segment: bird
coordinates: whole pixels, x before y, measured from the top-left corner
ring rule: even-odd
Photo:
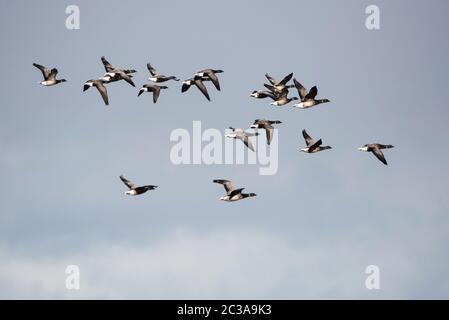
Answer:
[[[218,69],[219,70],[211,69],[206,69],[199,71],[194,75],[196,76],[209,78],[210,80],[214,85],[219,92],[221,90],[220,85],[218,78],[216,74],[218,73],[222,73],[225,71]]]
[[[288,95],[289,92],[287,88],[285,88],[283,92],[277,96],[275,101],[271,102],[270,105],[278,106],[282,106],[294,100],[298,100],[298,98],[296,97],[289,98]]]
[[[161,89],[168,89],[168,87],[166,86],[162,86],[150,84],[144,84],[140,90],[138,94],[139,97],[143,92],[152,92],[153,94],[153,103],[156,103],[160,94]]]
[[[265,130],[266,132],[267,144],[270,145],[272,140],[273,136],[274,129],[273,124],[281,124],[282,122],[278,120],[270,120],[260,119],[256,119],[251,127],[252,128],[256,129],[261,128]]]
[[[104,85],[104,80],[100,79],[95,79],[97,80],[92,79],[87,81],[86,81],[83,88],[83,92],[87,90],[92,87],[96,87],[99,92],[100,93],[105,104],[105,105],[109,105],[108,98],[107,90],[105,86]]]
[[[199,76],[193,76],[195,77],[186,80],[182,82],[182,86],[181,90],[183,94],[185,92],[193,85],[194,85],[201,91],[208,101],[210,101],[211,100],[207,89],[203,82],[204,81],[210,81],[210,78],[207,78]]]
[[[118,69],[119,68],[116,68],[109,63],[103,55],[101,58],[101,60],[104,66],[106,72],[111,72],[116,69]],[[127,74],[129,74],[136,73],[137,71],[133,69],[119,69],[120,70],[121,70]]]
[[[358,148],[358,150],[373,153],[384,165],[388,165],[384,155],[381,149],[385,149],[394,148],[394,146],[392,145],[385,145],[377,143],[374,143],[370,144],[366,144],[361,147]]]
[[[229,127],[232,131],[232,133],[229,133],[225,134],[225,137],[241,140],[251,151],[255,151],[254,147],[249,138],[250,137],[259,135],[259,133],[247,133],[243,130],[238,128]]]
[[[264,90],[259,91],[255,90],[250,95],[250,97],[253,97],[258,99],[271,98],[272,100],[276,100],[277,98],[273,92]]]
[[[168,81],[170,80],[179,81],[179,80],[177,77],[173,76],[166,76],[157,72],[155,68],[152,67],[150,63],[147,63],[147,67],[149,71],[151,76],[147,79],[156,83]]]
[[[135,87],[135,85],[132,80],[130,74],[136,72],[136,70],[129,70],[117,68],[113,66],[108,62],[104,56],[102,56],[101,59],[102,62],[106,71],[106,72],[102,79],[106,82],[111,82],[120,80],[124,80],[134,87]]]
[[[294,105],[294,107],[305,109],[324,103],[327,103],[331,101],[327,99],[315,99],[316,95],[317,95],[318,91],[317,87],[315,86],[312,87],[309,92],[295,79],[293,79],[294,84],[297,89],[300,99],[301,102]]]
[[[66,82],[66,79],[56,79],[57,73],[58,75],[58,71],[55,67],[50,70],[43,66],[36,63],[33,63],[33,67],[34,66],[39,69],[42,73],[44,80],[38,83],[44,86],[51,86],[64,82]]]
[[[290,85],[287,85],[287,84],[291,79],[293,77],[293,73],[291,73],[286,76],[280,81],[278,81],[266,73],[265,76],[269,81],[274,88],[278,93],[282,93],[286,88],[291,88],[294,86]]]
[[[220,200],[231,202],[241,200],[246,198],[258,196],[254,193],[245,193],[241,192],[246,188],[242,188],[236,189],[234,186],[231,181],[222,179],[216,179],[212,181],[215,183],[221,184],[223,185],[225,189],[227,194],[226,196],[220,197]]]
[[[127,186],[129,190],[124,193],[127,195],[129,195],[134,196],[142,194],[150,190],[153,190],[159,187],[157,186],[151,185],[141,186],[137,186],[133,183],[128,180],[122,175],[121,174],[120,178],[123,183]]]
[[[311,137],[308,134],[305,129],[301,132],[305,140],[307,147],[305,148],[300,149],[301,152],[312,153],[314,153],[329,149],[332,147],[328,146],[322,146],[322,141],[320,138],[317,142]]]

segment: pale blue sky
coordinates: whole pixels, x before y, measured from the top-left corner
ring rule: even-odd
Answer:
[[[449,282],[445,279],[449,263],[448,160],[448,39],[448,1],[226,1],[129,1],[112,4],[108,1],[0,1],[2,57],[0,142],[0,298],[449,298]],[[191,129],[193,120],[201,120],[203,128],[247,127],[257,118],[280,120],[279,169],[275,176],[259,176],[257,166],[173,166],[169,160],[171,130],[178,128]],[[207,102],[196,90],[181,95],[179,83],[171,83],[154,106],[149,95],[137,98],[138,89],[121,82],[108,85],[110,105],[107,109],[96,91],[81,92],[84,81],[101,75],[104,70],[99,58],[104,54],[115,66],[137,69],[135,83],[138,88],[147,81],[147,61],[163,72],[185,79],[202,68],[223,68],[221,93],[211,89],[212,103]],[[262,87],[266,71],[279,79],[291,71],[307,87],[317,84],[320,96],[332,102],[310,110],[270,107],[267,101],[248,98],[249,92]],[[231,204],[218,201],[224,190],[210,181],[216,178],[228,178],[259,197]],[[118,175],[123,174],[138,183],[159,184],[158,190],[137,198],[126,197]],[[314,156],[300,153],[303,128],[334,148]],[[59,76],[69,82],[47,89],[37,84],[41,76],[32,62],[59,68]],[[372,142],[393,144],[396,148],[385,151],[389,166],[385,167],[371,155],[357,151],[358,146]],[[82,289],[76,293],[64,290],[65,264],[80,265]],[[381,291],[364,289],[366,265],[375,264],[381,268]],[[81,9],[81,30],[70,31],[65,28],[65,7],[76,3]],[[381,30],[371,32],[365,28],[365,7],[371,4],[380,6]]]

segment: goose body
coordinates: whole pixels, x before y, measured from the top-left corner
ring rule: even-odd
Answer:
[[[230,127],[228,128],[232,130],[232,132],[225,135],[226,137],[241,140],[245,145],[247,147],[252,151],[255,151],[254,147],[252,143],[249,139],[249,137],[256,136],[260,134],[258,133],[248,133],[241,129],[237,128]]]
[[[327,99],[315,99],[318,93],[318,90],[316,86],[312,87],[309,92],[306,90],[304,86],[295,79],[293,79],[294,84],[297,90],[300,97],[300,103],[294,105],[294,107],[305,109],[316,106],[323,103],[327,103],[331,101]]]
[[[47,68],[43,66],[33,62],[33,66],[39,69],[42,73],[44,80],[38,83],[44,86],[53,86],[55,85],[67,81],[64,79],[56,79],[57,73],[58,75],[58,69],[54,68],[50,70]]]
[[[101,96],[105,104],[105,105],[109,105],[108,99],[108,95],[106,87],[104,85],[104,80],[100,79],[95,80],[93,79],[86,81],[83,88],[83,91],[85,91],[92,87],[94,87],[97,89]]]
[[[310,153],[314,153],[329,149],[332,147],[328,146],[322,146],[322,140],[320,139],[317,141],[312,138],[306,131],[305,128],[302,132],[303,137],[305,140],[307,146],[304,148],[300,149],[301,152]]]
[[[162,86],[150,84],[147,84],[143,85],[138,94],[138,96],[145,92],[152,92],[153,94],[153,103],[156,103],[160,94],[161,89],[168,89],[168,87],[166,86]]]
[[[125,178],[121,174],[120,178],[123,183],[127,186],[129,190],[125,192],[126,195],[135,196],[140,195],[147,192],[148,191],[156,189],[159,186],[149,185],[141,186],[137,186],[133,183]]]
[[[182,85],[181,89],[182,93],[186,92],[193,85],[195,85],[206,98],[209,102],[211,100],[207,89],[203,82],[206,81],[210,81],[210,78],[198,76],[193,76],[195,77],[186,80],[182,82]]]
[[[255,197],[257,195],[254,193],[243,193],[244,188],[237,189],[232,183],[231,181],[222,179],[217,179],[212,181],[215,183],[222,184],[224,187],[227,194],[224,196],[220,198],[220,200],[230,202],[238,201],[247,198],[251,197]]]
[[[153,67],[152,67],[150,63],[147,63],[147,69],[148,69],[150,73],[150,77],[147,79],[149,80],[157,83],[169,81],[170,80],[179,81],[179,79],[177,77],[173,76],[166,76],[157,72],[157,70]]]
[[[218,78],[216,74],[219,73],[223,73],[223,70],[217,69],[219,70],[213,69],[206,69],[199,71],[194,75],[203,78],[205,77],[210,79],[210,80],[218,91],[220,91],[221,90],[220,85]]]
[[[251,128],[258,129],[260,128],[265,130],[266,134],[267,144],[270,145],[272,140],[273,136],[274,129],[273,124],[281,124],[282,122],[278,120],[273,120],[275,121],[270,120],[260,119],[256,119],[251,127]]]
[[[391,145],[386,145],[377,143],[374,143],[370,144],[366,144],[359,148],[358,149],[358,150],[366,152],[370,152],[375,155],[377,159],[383,163],[384,165],[388,165],[388,164],[382,151],[380,150],[384,149],[388,149],[393,148],[395,147]]]

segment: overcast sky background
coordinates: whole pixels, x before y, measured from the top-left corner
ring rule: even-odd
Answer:
[[[367,299],[390,298],[449,298],[449,226],[448,73],[448,1],[418,1],[232,1],[6,1],[0,1],[2,57],[0,139],[0,298],[182,298]],[[192,131],[192,121],[201,119],[203,128],[249,127],[256,118],[279,120],[279,170],[275,176],[260,176],[256,165],[173,165],[170,161],[170,132],[178,127]],[[332,102],[310,110],[268,106],[269,101],[248,98],[250,91],[262,88],[266,71],[278,79],[291,72],[308,88],[318,84],[319,96]],[[138,89],[147,79],[146,63],[151,62],[159,71],[186,79],[200,69],[211,67],[225,70],[220,76],[222,92],[210,89],[210,103],[195,89],[181,95],[180,83],[170,82],[155,106],[149,94],[137,98]],[[135,89],[122,81],[108,85],[110,107],[105,107],[97,91],[82,92],[83,81],[103,75],[102,54],[115,66],[137,69]],[[225,193],[222,187],[211,183],[214,178],[227,178],[259,196],[233,204],[217,200]],[[334,149],[313,155],[298,152],[304,143],[300,131],[305,128]],[[59,69],[59,77],[69,81],[48,89],[37,84],[42,75],[31,63],[35,62]],[[120,173],[137,183],[160,185],[159,189],[139,197],[125,197]],[[357,147],[374,141],[396,146],[384,152],[390,166],[384,166],[372,155],[357,151]],[[67,291],[65,287],[65,266],[76,263],[81,268],[81,291]],[[380,6],[381,30],[371,32],[365,28],[365,7],[371,4]],[[365,267],[372,264],[381,267],[381,290],[365,289]],[[74,3],[81,9],[81,30],[67,30],[65,8]]]

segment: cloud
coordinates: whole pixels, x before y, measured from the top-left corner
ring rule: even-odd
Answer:
[[[398,252],[393,244],[386,250],[390,237],[375,240],[382,244],[376,246],[376,242],[348,237],[338,240],[330,239],[319,242],[305,242],[292,245],[282,236],[261,230],[219,229],[204,233],[189,229],[178,229],[152,242],[136,244],[126,243],[113,244],[109,246],[96,246],[83,252],[72,255],[68,253],[55,257],[34,257],[18,256],[4,249],[0,249],[0,298],[12,298],[73,299],[90,298],[109,299],[113,298],[126,299],[245,299],[284,298],[288,299],[305,298],[389,298],[426,297],[430,292],[411,294],[409,288],[420,287],[421,282],[427,285],[433,281],[429,273],[423,278],[415,280],[421,274],[419,257],[410,252]],[[381,269],[381,290],[376,292],[364,289],[365,267],[370,264],[378,264]],[[68,291],[65,287],[65,267],[72,264],[79,265],[81,273],[81,291]],[[442,295],[448,288],[435,287]],[[424,247],[420,251],[429,249]],[[438,255],[431,258],[438,259]]]

